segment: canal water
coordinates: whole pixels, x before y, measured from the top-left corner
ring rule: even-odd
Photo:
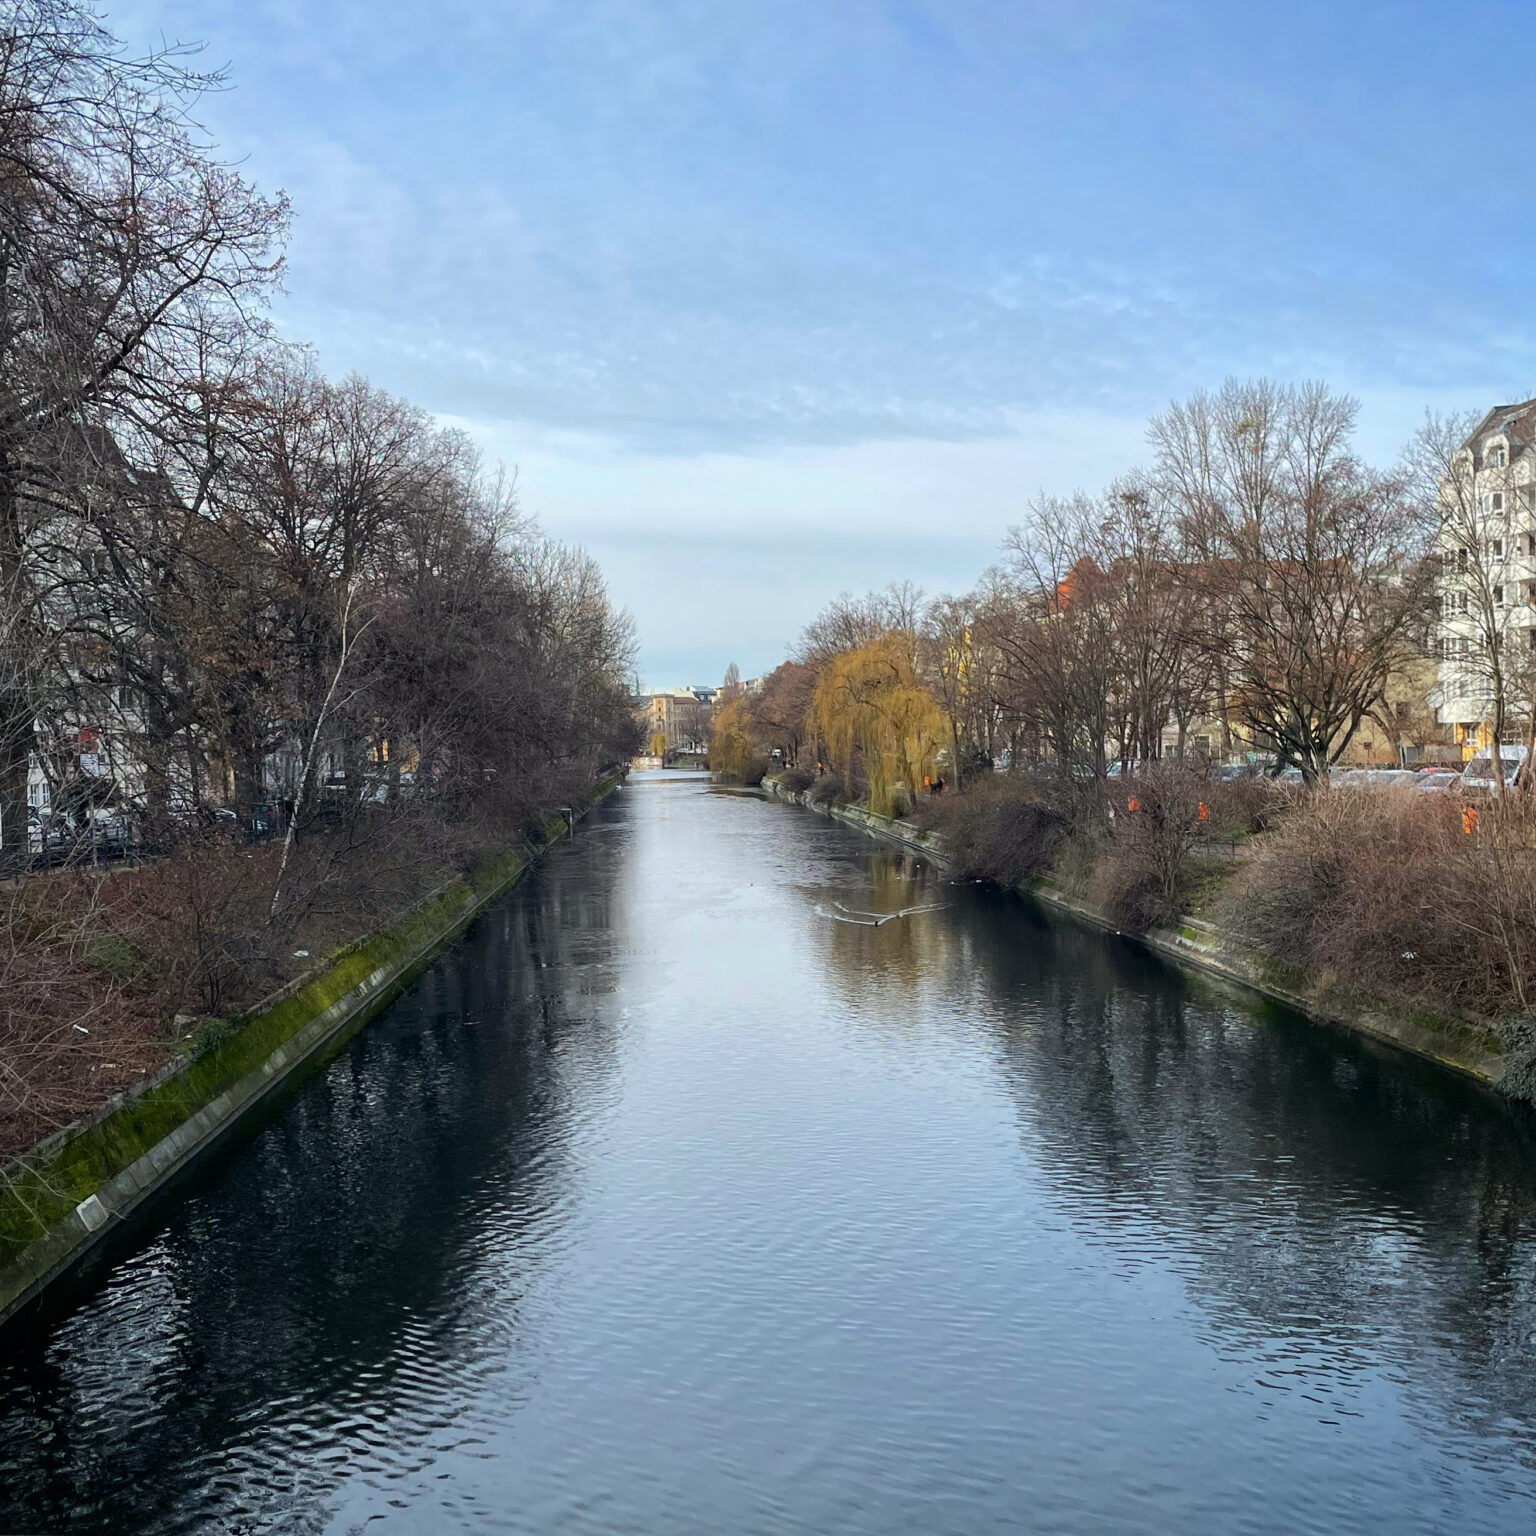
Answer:
[[[1123,942],[1042,918],[1018,899],[944,878],[827,820],[676,775],[637,776],[334,1062],[211,1158],[47,1315],[0,1335],[0,1530],[35,1532],[1013,1533],[1520,1532],[1536,1530],[1536,1146],[1530,1117],[1436,1071],[1175,974]]]

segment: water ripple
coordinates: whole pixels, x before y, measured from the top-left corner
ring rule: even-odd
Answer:
[[[1043,919],[1012,898],[941,880],[912,855],[884,853],[824,820],[680,780],[628,788],[322,1073],[189,1181],[185,1197],[137,1227],[66,1309],[0,1340],[0,1528],[117,1532],[1186,1532],[1523,1532],[1536,1520],[1536,1145],[1530,1117],[1413,1063],[1174,975],[1125,944]]]

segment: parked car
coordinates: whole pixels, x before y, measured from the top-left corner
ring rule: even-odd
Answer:
[[[1484,751],[1472,759],[1466,766],[1461,776],[1463,789],[1474,792],[1491,792],[1497,787],[1492,752]],[[1504,745],[1498,749],[1504,783],[1508,786],[1515,786],[1522,781],[1527,754],[1527,747]]]
[[[30,811],[28,820],[29,854],[34,864],[46,866],[124,857],[133,851],[136,843],[136,831],[131,815],[119,812],[98,811],[79,818],[44,809]]]
[[[1460,785],[1461,773],[1446,769],[1434,769],[1415,775],[1414,791],[1424,793],[1445,793],[1454,791]]]

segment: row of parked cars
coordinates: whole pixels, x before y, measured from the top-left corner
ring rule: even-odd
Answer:
[[[1442,765],[1427,765],[1412,769],[1369,768],[1334,766],[1329,773],[1330,784],[1354,788],[1410,790],[1425,793],[1491,793],[1496,787],[1493,755],[1484,752],[1459,769]],[[1276,772],[1270,763],[1214,764],[1210,776],[1224,782],[1246,778],[1265,778],[1286,786],[1301,786],[1305,779],[1299,767],[1288,767]],[[1500,753],[1500,764],[1506,784],[1512,787],[1524,780],[1527,752],[1525,747],[1505,746]],[[1120,778],[1124,770],[1118,762],[1107,769],[1111,780]],[[1132,776],[1138,770],[1135,762],[1129,766]]]
[[[1394,789],[1425,793],[1492,793],[1497,787],[1493,755],[1485,753],[1472,759],[1461,769],[1440,765],[1427,765],[1412,769],[1354,768],[1335,766],[1329,772],[1330,783],[1343,787],[1379,790]],[[1526,762],[1526,749],[1522,746],[1501,748],[1500,764],[1506,784],[1512,787],[1522,781]],[[1275,776],[1281,784],[1300,785],[1305,780],[1299,768],[1288,767]],[[1222,769],[1222,777],[1239,777],[1253,770],[1245,764]]]
[[[270,803],[261,803],[239,811],[221,806],[170,812],[157,828],[146,828],[142,816],[126,810],[100,808],[68,814],[46,809],[29,808],[27,853],[24,863],[38,869],[68,864],[97,863],[155,855],[169,850],[189,834],[215,833],[252,843],[265,841],[281,830],[281,808]]]

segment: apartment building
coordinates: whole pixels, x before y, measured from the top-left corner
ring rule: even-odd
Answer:
[[[1437,720],[1468,754],[1490,743],[1498,682],[1501,678],[1509,710],[1518,716],[1528,713],[1536,674],[1536,403],[1536,399],[1492,408],[1460,447],[1440,489],[1440,548],[1438,664],[1433,703]]]
[[[676,751],[701,752],[706,746],[710,701],[717,690],[691,687],[663,691],[641,698],[648,740],[653,752],[660,757]]]

